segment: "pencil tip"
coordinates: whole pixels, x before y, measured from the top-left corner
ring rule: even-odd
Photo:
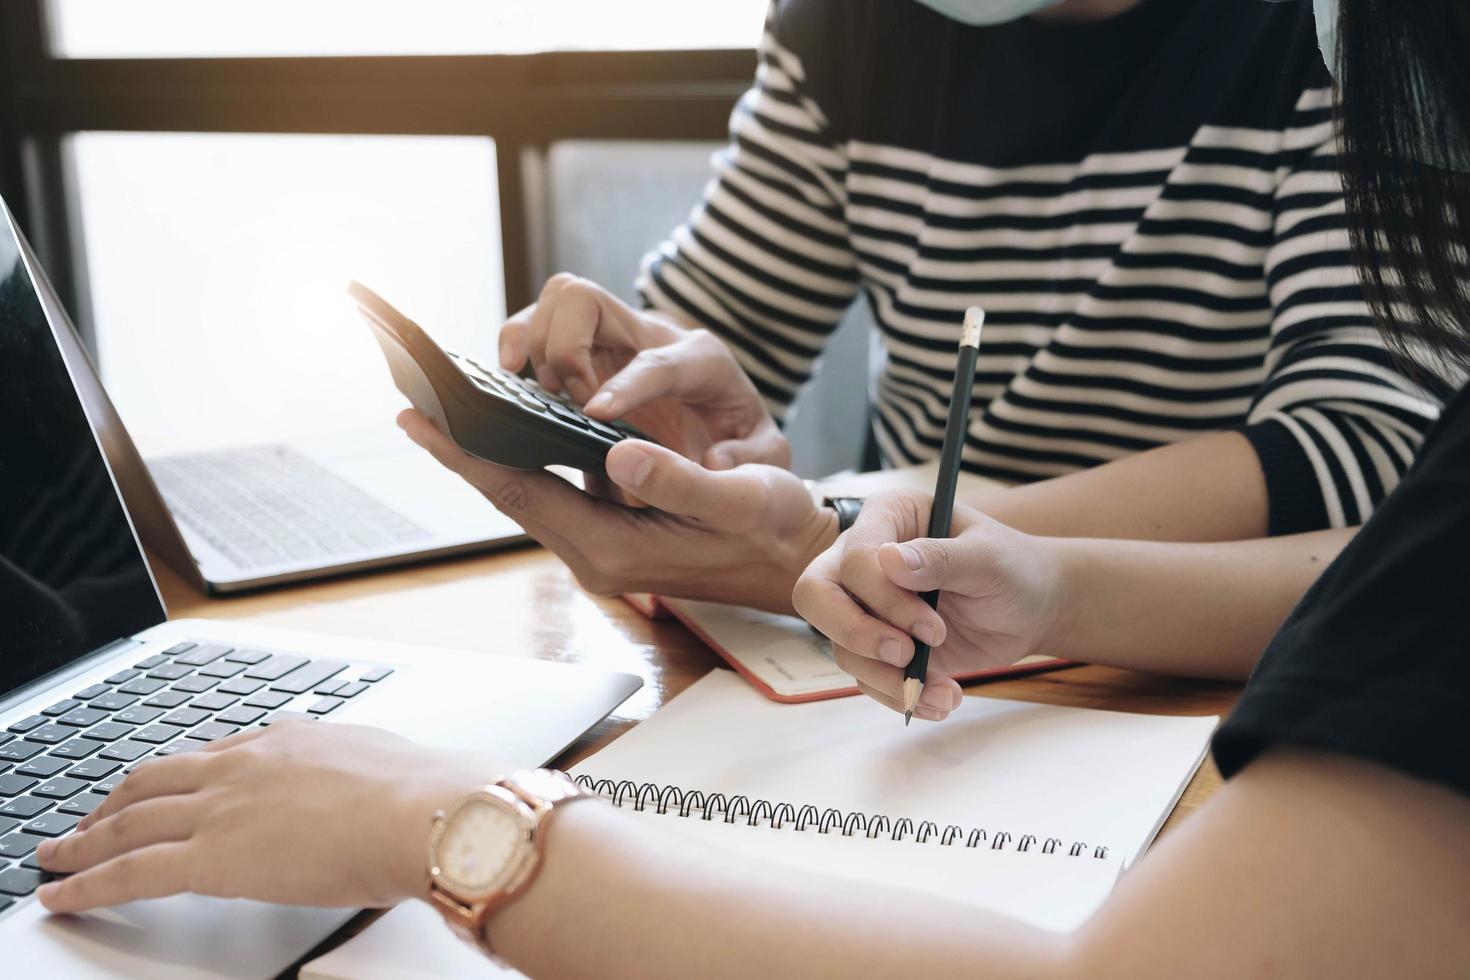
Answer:
[[[904,715],[905,719],[905,726],[908,727],[911,721],[913,711],[906,711]]]

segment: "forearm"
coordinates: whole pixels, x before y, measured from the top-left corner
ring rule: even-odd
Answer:
[[[1226,541],[1265,537],[1269,518],[1266,484],[1258,456],[1243,435],[1226,431],[1142,452],[1095,468],[1031,484],[969,496],[964,502],[1009,525],[1032,534],[1060,537],[1125,538],[1160,541]]]
[[[800,874],[702,849],[636,817],[600,805],[576,804],[560,814],[548,833],[545,866],[531,889],[492,921],[489,935],[498,953],[524,972],[535,977],[674,978],[823,977],[973,977],[979,948],[989,976],[1053,976],[1064,945],[1052,936],[967,907]]]
[[[1171,543],[1094,539],[1060,539],[1052,542],[1061,561],[1061,593],[1057,627],[1045,652],[1070,659],[1144,671],[1244,680],[1262,651],[1304,593],[1353,536],[1357,529],[1339,529],[1294,536],[1221,543]]]

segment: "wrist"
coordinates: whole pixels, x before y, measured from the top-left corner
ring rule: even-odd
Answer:
[[[1085,604],[1091,589],[1089,582],[1097,567],[1088,539],[1036,537],[1036,542],[1048,553],[1052,571],[1052,591],[1054,603],[1049,625],[1036,652],[1067,659],[1076,659],[1081,650],[1076,638],[1085,635],[1086,623]]]

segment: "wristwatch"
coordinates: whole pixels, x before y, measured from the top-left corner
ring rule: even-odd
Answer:
[[[543,769],[516,772],[468,794],[447,810],[436,813],[428,844],[429,900],[458,936],[495,958],[484,932],[487,920],[530,887],[541,865],[545,826],[560,807],[579,800],[596,798],[561,772]]]
[[[825,497],[822,504],[836,511],[839,523],[838,530],[839,535],[849,529],[856,522],[864,502],[864,498],[856,497]]]

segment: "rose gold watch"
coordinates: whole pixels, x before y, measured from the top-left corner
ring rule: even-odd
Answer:
[[[561,805],[578,800],[594,798],[561,772],[543,769],[519,771],[468,794],[447,810],[436,814],[428,845],[429,900],[459,936],[494,957],[484,931],[487,920],[529,887],[540,868],[546,823]]]

